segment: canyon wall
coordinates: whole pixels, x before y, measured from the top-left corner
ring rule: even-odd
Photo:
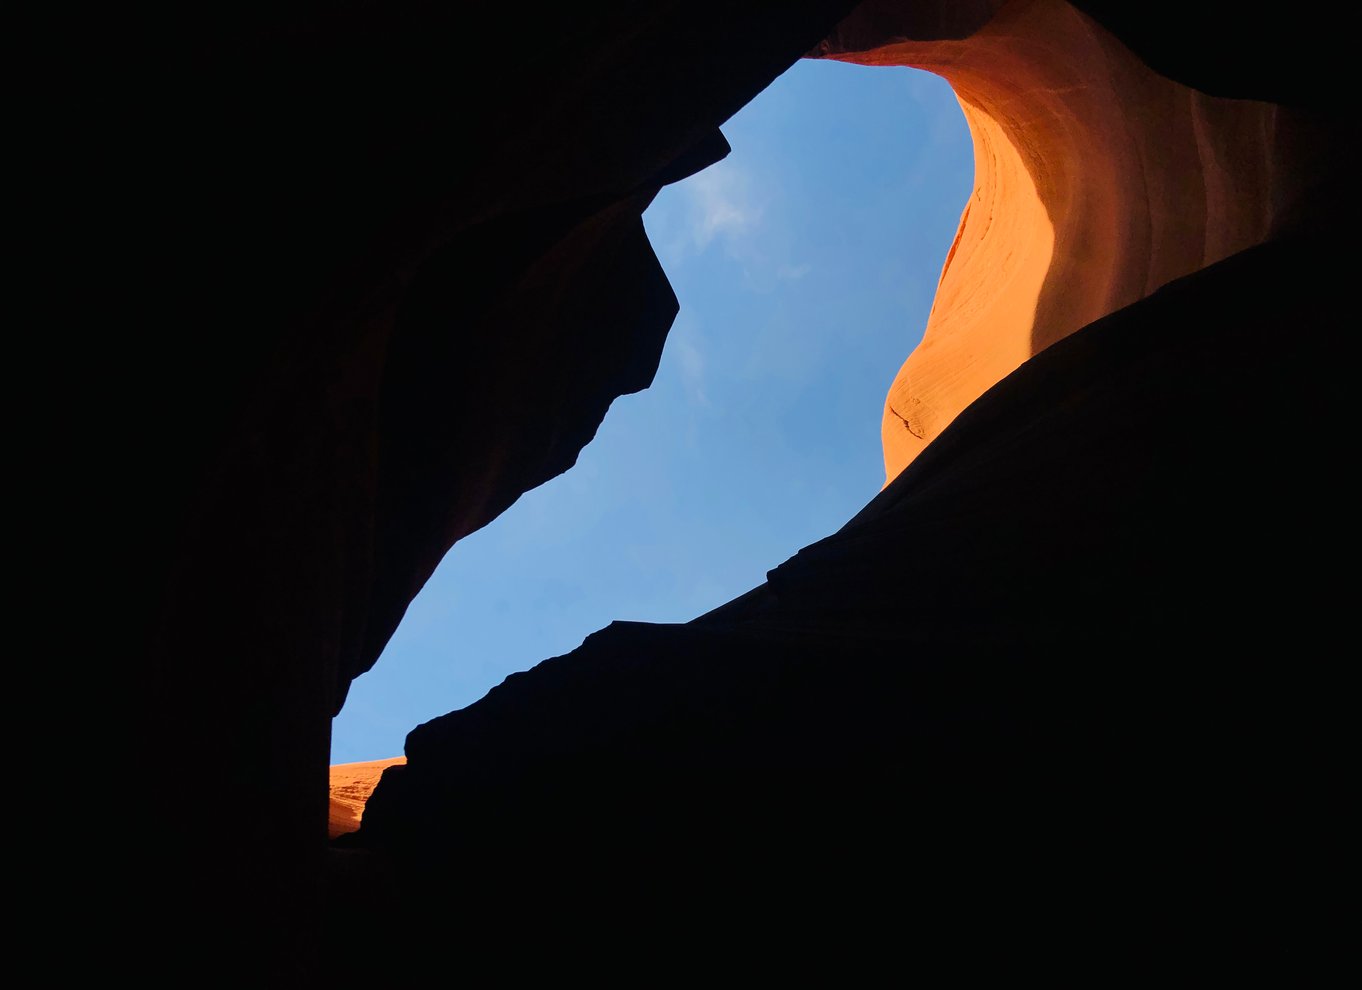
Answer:
[[[1060,6],[873,3],[888,33],[867,33],[848,0],[592,2],[547,9],[360,0],[339,5],[68,8],[24,112],[44,125],[21,145],[45,166],[36,254],[55,274],[39,339],[62,374],[38,409],[74,426],[59,529],[112,534],[115,670],[132,665],[135,782],[117,781],[129,841],[109,843],[140,906],[89,926],[143,982],[287,985],[418,982],[456,968],[608,973],[654,982],[658,969],[811,974],[816,963],[892,971],[1028,948],[1050,962],[1089,952],[1106,970],[1195,948],[1207,966],[1321,957],[1315,941],[1337,927],[1310,886],[1336,874],[1343,686],[1334,656],[1350,635],[1343,589],[1319,564],[1351,526],[1351,285],[1346,266],[1353,151],[1342,36],[1317,5],[1248,16],[1239,4],[1075,3],[1100,29]],[[1052,236],[1047,264],[1015,262],[1018,298],[1034,297],[1044,350],[1011,322],[1000,365],[972,354],[961,393],[940,384],[935,438],[847,527],[782,564],[751,594],[686,626],[617,625],[409,737],[406,765],[387,768],[357,831],[327,847],[327,723],[448,547],[573,461],[616,395],[648,385],[676,304],[638,221],[654,192],[723,156],[721,123],[822,38],[839,58],[932,41],[958,74],[979,140],[1000,156],[994,190],[1018,189],[1017,237]],[[1038,139],[1006,90],[963,53],[974,37],[1036,91]],[[1122,132],[1103,99],[1168,116],[1170,173],[1144,125]],[[973,207],[946,275],[967,315],[965,254],[989,258]],[[1062,91],[1072,57],[1111,78]],[[1111,163],[1085,173],[1072,159],[1028,161],[1028,148]],[[1060,32],[1064,46],[1025,40],[1029,17]],[[1155,71],[1207,98],[1152,81],[1102,30]],[[1266,195],[1255,155],[1275,156]]]
[[[24,146],[40,150],[53,184],[38,251],[60,278],[46,298],[61,319],[45,340],[62,375],[56,395],[78,395],[72,431],[84,440],[62,460],[80,469],[64,519],[95,520],[83,494],[100,478],[99,528],[118,567],[114,636],[133,660],[133,759],[158,771],[130,818],[130,877],[156,909],[143,927],[162,933],[153,964],[171,974],[214,958],[246,984],[315,968],[324,899],[329,728],[352,679],[374,663],[410,601],[452,544],[576,461],[615,397],[649,385],[677,304],[644,234],[640,215],[658,189],[721,158],[728,148],[717,127],[830,30],[851,0],[627,3],[610,0],[538,10],[425,0],[333,4],[142,6],[72,10],[40,78],[46,127]],[[222,821],[221,794],[246,809],[226,835],[204,834],[204,823]]]
[[[405,765],[405,756],[381,760],[331,765],[329,773],[329,792],[328,837],[333,838],[354,831],[359,827],[365,805],[387,767]]]
[[[975,146],[975,184],[945,263],[924,339],[899,370],[886,400],[882,431],[887,485],[970,404],[1040,350],[1177,279],[1254,245],[1291,225],[1311,172],[1293,172],[1294,134],[1278,118],[1290,119],[1293,110],[1268,102],[1210,96],[1153,71],[1098,22],[1063,0],[991,0],[975,4],[862,3],[810,54],[870,66],[906,66],[935,72],[950,81],[965,114]]]
[[[772,570],[761,587],[685,625],[613,623],[571,653],[509,678],[477,703],[413,729],[404,766],[390,769],[371,796],[359,831],[338,841],[393,881],[404,949],[386,967],[421,966],[441,956],[451,929],[505,958],[524,929],[556,964],[624,974],[655,963],[698,977],[732,961],[768,976],[863,981],[889,967],[1012,974],[1030,965],[1115,978],[1132,964],[1252,975],[1309,965],[1339,924],[1311,884],[1339,853],[1340,676],[1328,645],[1347,632],[1340,588],[1310,563],[1351,512],[1343,470],[1349,373],[1339,355],[1350,306],[1333,207],[1348,185],[1344,133],[1324,103],[1242,99],[1232,72],[1214,97],[1158,75],[1087,14],[1059,2],[943,6],[869,3],[840,25],[815,54],[939,69],[956,86],[976,140],[980,178],[944,272],[928,335],[889,395],[886,488],[843,528]],[[1274,65],[1247,90],[1269,98],[1282,78]],[[1160,64],[1185,64],[1174,42]]]
[[[887,396],[882,429],[887,481],[892,479],[972,401],[1031,356],[1094,320],[1143,298],[1160,286],[1266,239],[1281,211],[1272,178],[1283,166],[1274,104],[1211,97],[1155,73],[1099,24],[1062,0],[1004,4],[963,39],[914,39],[914,12],[906,7],[897,22],[891,4],[859,10],[816,50],[822,56],[871,66],[910,66],[938,73],[951,83],[969,124],[975,148],[975,185],[944,268],[923,341],[901,368]]]

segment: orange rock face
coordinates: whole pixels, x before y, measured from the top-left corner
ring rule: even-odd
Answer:
[[[944,267],[923,341],[902,366],[887,397],[882,430],[887,480],[891,480],[969,404],[1034,354],[1089,323],[1145,297],[1162,285],[1266,239],[1274,223],[1271,208],[1277,108],[1267,103],[1212,98],[1154,73],[1102,27],[1061,0],[1025,0],[1004,5],[990,20],[985,4],[973,16],[984,24],[962,40],[896,40],[877,45],[877,38],[912,38],[920,26],[859,23],[855,14],[817,51],[822,56],[866,65],[915,67],[938,73],[952,85],[966,116],[975,145],[975,185]]]
[[[331,765],[330,770],[330,801],[328,821],[328,833],[330,838],[358,829],[366,802],[376,787],[383,772],[389,767],[406,763],[406,757],[396,757],[383,760]]]

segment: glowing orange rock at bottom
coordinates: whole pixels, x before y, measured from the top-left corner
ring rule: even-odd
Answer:
[[[1082,327],[1152,293],[1166,283],[1265,240],[1271,231],[1277,108],[1267,103],[1211,98],[1153,72],[1102,27],[1061,0],[1009,2],[964,40],[881,41],[912,36],[912,28],[847,19],[817,51],[820,56],[868,65],[916,67],[937,73],[951,83],[968,120],[975,146],[975,185],[943,271],[923,341],[902,366],[887,398],[882,429],[887,480],[891,480],[970,403],[1034,354]]]
[[[406,763],[406,757],[396,757],[383,760],[331,765],[330,770],[330,806],[328,822],[328,833],[331,838],[358,829],[365,805],[378,783],[383,771],[389,767]]]

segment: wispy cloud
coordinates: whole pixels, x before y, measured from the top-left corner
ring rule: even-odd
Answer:
[[[727,162],[721,162],[694,176],[683,185],[689,197],[689,224],[692,241],[698,250],[705,250],[717,237],[732,242],[753,232],[761,220],[762,209],[753,200],[751,183],[746,173]]]
[[[694,334],[684,331],[678,335],[674,331],[673,335],[682,384],[690,401],[694,404],[708,408],[710,401],[705,391],[704,374],[704,358],[693,338]]]
[[[735,154],[674,186],[663,190],[644,219],[665,268],[676,275],[692,259],[707,256],[713,261],[724,259],[733,262],[746,290],[759,293],[772,292],[779,284],[800,280],[811,272],[814,266],[791,254],[795,237],[790,228],[791,209],[779,168],[759,166],[760,156],[749,154],[744,159]]]

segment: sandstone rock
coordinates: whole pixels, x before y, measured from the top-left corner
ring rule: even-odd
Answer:
[[[866,65],[904,65],[933,71],[950,81],[969,123],[975,146],[975,186],[946,263],[923,341],[901,368],[886,400],[883,433],[887,480],[891,480],[975,398],[1034,354],[1070,333],[1149,294],[1165,283],[1266,239],[1276,220],[1271,178],[1283,165],[1273,104],[1212,98],[1154,73],[1106,30],[1062,0],[1009,3],[962,40],[911,40],[911,24],[895,29],[884,4],[874,7],[880,18],[868,26],[861,8],[817,50],[825,56]]]
[[[396,757],[383,760],[330,765],[330,805],[328,823],[328,836],[332,838],[357,830],[362,819],[364,807],[384,771],[389,767],[405,765],[406,757]]]
[[[328,729],[352,678],[372,665],[412,598],[451,544],[572,463],[616,396],[648,385],[677,304],[644,236],[640,215],[656,191],[725,154],[718,126],[845,16],[851,0],[636,5],[611,0],[539,9],[415,0],[337,5],[133,7],[71,13],[51,66],[51,126],[31,141],[59,178],[44,227],[54,233],[60,323],[55,367],[75,369],[90,451],[70,457],[83,473],[115,489],[105,529],[116,534],[123,647],[134,660],[137,758],[159,772],[136,817],[137,882],[162,913],[144,926],[164,937],[164,968],[181,974],[174,957],[218,959],[246,983],[313,965],[326,852]],[[202,823],[220,820],[219,793],[252,810],[222,843],[206,845]]]

